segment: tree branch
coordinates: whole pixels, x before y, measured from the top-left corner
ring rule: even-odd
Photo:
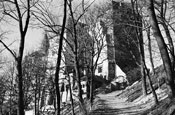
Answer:
[[[0,42],[12,55],[15,59],[16,61],[17,59],[17,58],[14,52],[1,40],[0,41]]]

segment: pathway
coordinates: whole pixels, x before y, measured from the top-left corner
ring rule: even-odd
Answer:
[[[105,94],[99,94],[97,95],[98,101],[96,101],[93,107],[92,113],[89,115],[139,115],[145,110],[150,108],[149,104],[146,104],[138,105],[131,102],[127,102],[126,99],[127,98],[123,99],[116,96],[122,91],[116,91],[111,93]]]

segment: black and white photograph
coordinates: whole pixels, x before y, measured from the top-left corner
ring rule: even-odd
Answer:
[[[0,0],[0,115],[175,115],[175,0]]]

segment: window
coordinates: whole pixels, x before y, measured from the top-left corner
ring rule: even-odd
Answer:
[[[98,73],[102,73],[102,66],[98,66]]]

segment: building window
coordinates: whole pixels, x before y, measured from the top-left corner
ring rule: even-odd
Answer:
[[[102,66],[98,66],[98,73],[102,73]]]
[[[83,88],[86,86],[83,84],[82,87]]]

